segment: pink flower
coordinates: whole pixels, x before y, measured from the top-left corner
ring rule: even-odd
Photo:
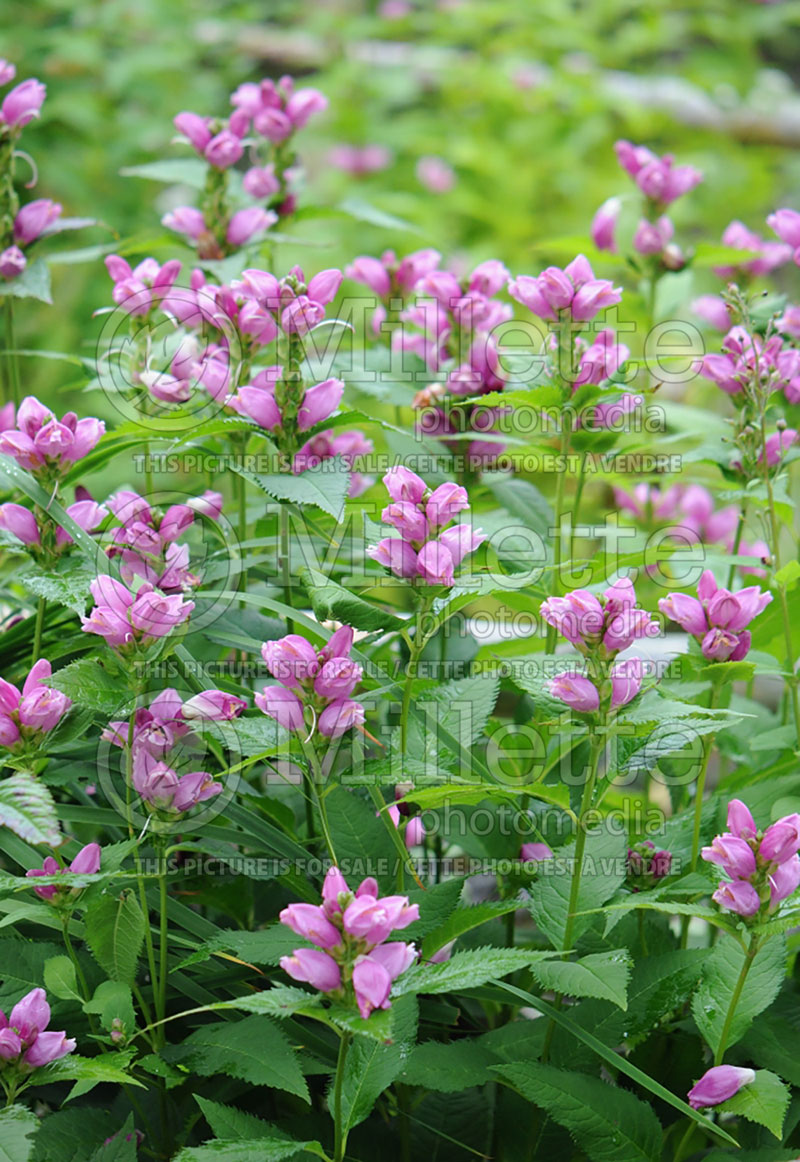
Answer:
[[[21,249],[17,246],[13,245],[0,252],[0,277],[8,280],[16,277],[23,272],[27,265],[27,260]]]
[[[785,428],[768,436],[763,449],[758,458],[759,463],[763,463],[765,455],[767,464],[771,468],[777,467],[781,462],[787,451],[798,441],[799,435],[795,429]]]
[[[577,321],[589,321],[602,310],[621,301],[621,291],[609,281],[595,278],[590,265],[584,256],[580,255],[563,270],[555,267],[549,267],[537,277],[521,276],[509,283],[510,296],[541,318],[548,320],[556,320],[562,311],[567,312]]]
[[[720,296],[712,295],[702,295],[690,304],[690,310],[717,330],[726,331],[730,328],[732,322],[730,312],[726,303]]]
[[[62,206],[48,199],[37,199],[22,207],[14,219],[13,228],[14,242],[21,246],[27,246],[42,234],[60,217]]]
[[[324,663],[315,680],[314,685],[315,694],[323,698],[338,701],[349,696],[362,679],[364,669],[350,658],[334,657]]]
[[[446,482],[435,489],[428,498],[425,507],[425,514],[430,525],[433,530],[441,529],[450,524],[458,513],[469,507],[469,498],[465,488],[452,482]]]
[[[611,673],[612,690],[611,709],[618,709],[627,704],[638,695],[642,685],[643,675],[641,658],[629,658],[616,663]]]
[[[672,155],[666,155],[661,159],[645,147],[633,145],[623,140],[614,144],[620,164],[634,179],[636,183],[646,196],[657,204],[666,205],[688,192],[703,180],[702,173],[690,166],[674,166]]]
[[[418,179],[431,193],[442,194],[450,191],[455,184],[455,174],[451,166],[440,157],[430,156],[420,157],[416,167],[416,174]]]
[[[10,502],[0,506],[0,528],[11,533],[26,545],[39,545],[41,541],[37,520],[29,510],[18,504]]]
[[[794,262],[798,263],[800,247],[800,213],[787,208],[782,208],[767,217],[767,223],[784,243],[788,244],[794,251]]]
[[[232,246],[238,247],[243,246],[265,231],[277,221],[277,213],[258,207],[249,207],[235,212],[228,225],[226,232],[226,241]]]
[[[800,815],[795,814],[782,818],[766,829],[758,850],[760,858],[768,862],[782,863],[794,857],[800,848]]]
[[[397,466],[390,469],[383,477],[383,482],[392,499],[396,501],[407,501],[416,505],[422,500],[428,489],[424,480],[415,473],[403,466]]]
[[[341,944],[341,932],[330,922],[322,906],[303,903],[294,903],[283,909],[279,915],[279,920],[297,934],[324,949],[329,949]]]
[[[62,869],[54,858],[50,856],[46,857],[41,869],[29,869],[26,873],[26,877],[34,878],[67,874],[86,875],[96,874],[100,870],[101,862],[101,847],[94,842],[83,847],[74,858],[68,868]],[[47,900],[52,900],[58,896],[60,892],[72,890],[67,882],[63,887],[52,885],[34,888],[35,893],[41,898]]]
[[[246,172],[243,178],[243,186],[246,192],[252,197],[260,199],[266,199],[278,193],[281,188],[281,184],[274,171],[274,165],[252,167]]]
[[[181,715],[186,720],[215,721],[231,721],[240,716],[247,707],[246,700],[220,690],[207,690],[195,695],[183,704],[181,708]]]
[[[718,1105],[732,1097],[742,1088],[755,1080],[755,1072],[749,1068],[726,1065],[719,1065],[709,1069],[688,1093],[687,1100],[694,1110]]]
[[[417,576],[417,553],[407,541],[395,538],[385,538],[376,545],[368,547],[366,554],[383,566],[390,569],[396,576],[407,579]]]
[[[704,656],[715,661],[739,660],[745,656],[750,646],[750,634],[745,628],[772,600],[772,594],[762,592],[757,585],[734,592],[717,587],[712,571],[706,569],[699,582],[697,599],[675,593],[659,600],[659,607],[665,615],[679,624],[700,642]]]
[[[153,309],[172,287],[181,269],[181,263],[177,260],[171,260],[161,266],[153,258],[147,258],[132,269],[126,260],[116,255],[110,255],[105,260],[106,268],[114,283],[112,295],[113,301],[131,315],[146,315]]]
[[[7,93],[0,107],[0,122],[4,123],[13,129],[20,129],[38,116],[46,95],[46,86],[35,79],[31,78],[21,83]]]
[[[549,859],[554,858],[554,854],[550,848],[546,843],[532,842],[521,845],[519,858],[525,862],[537,862]]]
[[[198,208],[187,206],[179,206],[165,214],[161,220],[162,225],[195,241],[207,232],[207,228],[203,214]]]
[[[591,234],[593,242],[598,249],[617,254],[617,248],[615,240],[615,233],[618,218],[622,208],[622,200],[617,197],[610,197],[597,211],[591,225]]]
[[[462,523],[443,530],[440,534],[438,539],[440,544],[446,548],[452,557],[454,566],[457,568],[465,557],[475,551],[487,538],[481,529],[473,530],[470,525]]]
[[[663,216],[654,222],[643,218],[639,223],[633,239],[633,246],[635,250],[644,255],[650,255],[661,254],[671,239],[674,233],[674,225],[668,217]]]
[[[277,428],[282,424],[282,417],[274,397],[274,385],[267,387],[259,387],[252,385],[240,387],[236,395],[230,398],[230,404],[238,413],[248,416],[268,432]]]
[[[292,688],[315,677],[320,668],[316,650],[306,638],[296,634],[288,634],[284,638],[265,643],[262,647],[262,656],[271,674],[285,685]]]
[[[428,584],[435,585],[452,586],[454,582],[454,561],[452,555],[445,545],[433,539],[427,542],[420,550],[417,556],[417,572]]]
[[[277,721],[280,726],[289,731],[298,732],[303,731],[305,726],[303,703],[296,694],[282,686],[268,686],[262,691],[255,694],[254,699],[255,704],[263,713]]]
[[[7,1061],[19,1061],[21,1056],[21,1064],[33,1068],[45,1065],[66,1055],[76,1049],[75,1039],[67,1039],[64,1032],[47,1031],[51,1014],[44,990],[36,987],[20,1000],[11,1011],[8,1020],[0,1011],[0,1059]]]
[[[800,884],[800,856],[796,855],[780,864],[770,872],[768,879],[770,887],[770,908],[774,909],[781,901],[792,895]]]
[[[356,177],[379,171],[386,168],[391,163],[391,153],[383,146],[374,144],[362,146],[344,144],[332,147],[328,152],[327,158],[330,165]]]
[[[390,273],[383,261],[367,256],[359,256],[345,270],[346,277],[363,284],[373,291],[380,298],[386,298],[390,295],[392,282]]]
[[[181,112],[174,118],[173,123],[178,131],[186,138],[198,152],[202,154],[213,136],[209,127],[209,119],[191,112]]]
[[[319,716],[318,727],[320,733],[324,736],[330,738],[337,738],[353,727],[362,725],[365,720],[365,713],[363,705],[358,702],[348,699],[334,701],[326,707]]]
[[[597,689],[590,679],[576,672],[565,672],[547,681],[546,685],[550,694],[564,702],[572,709],[580,713],[595,713],[599,708],[600,701]]]
[[[244,150],[241,139],[229,130],[224,130],[210,139],[203,150],[204,157],[212,166],[218,169],[226,169],[233,165],[242,157]]]
[[[726,910],[745,916],[755,915],[759,911],[761,904],[758,892],[747,880],[737,880],[730,883],[722,882],[712,896],[717,904]]]
[[[392,503],[383,509],[381,516],[383,521],[393,527],[400,533],[404,540],[410,542],[424,542],[429,537],[429,526],[426,517],[418,506],[406,501]]]
[[[306,431],[330,417],[339,405],[344,392],[344,382],[333,377],[306,390],[297,417],[299,431]]]
[[[16,67],[11,63],[4,59],[0,59],[0,86],[4,86],[12,81],[16,75]]]
[[[741,800],[735,799],[729,802],[727,818],[728,831],[735,836],[746,840],[755,838],[757,833],[755,821],[748,807]]]
[[[298,949],[290,956],[285,956],[280,959],[280,967],[293,979],[303,983],[308,983],[321,992],[332,992],[342,987],[340,967],[333,958],[326,953],[316,949]]]
[[[733,879],[748,879],[756,873],[756,859],[751,847],[745,839],[727,833],[715,837],[712,845],[702,848],[702,858],[707,861],[719,865]]]
[[[328,106],[328,99],[318,90],[312,88],[298,89],[290,95],[285,107],[286,114],[292,126],[296,130],[305,126],[311,118],[326,110]]]

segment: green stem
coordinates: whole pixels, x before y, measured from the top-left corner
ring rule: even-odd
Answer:
[[[735,1013],[749,972],[759,948],[759,942],[756,933],[752,933],[749,947],[732,995],[721,1034],[719,1044],[714,1059],[714,1065],[719,1066],[722,1062]]]
[[[159,863],[159,971],[156,1011],[157,1019],[163,1021],[166,1015],[167,985],[168,919],[167,906],[168,902],[167,881],[166,841],[162,838],[159,842],[157,848]],[[163,1035],[163,1025],[161,1031]]]
[[[18,359],[15,353],[16,349],[13,312],[13,298],[8,295],[5,299],[3,309],[5,325],[5,337],[7,368],[7,380],[15,407],[19,405],[21,394]]]
[[[552,593],[557,596],[562,593],[561,576],[562,554],[562,538],[561,529],[563,517],[564,497],[564,486],[567,473],[565,468],[557,473],[554,513],[554,563]],[[562,421],[564,430],[561,438],[560,455],[562,459],[568,457],[571,438],[571,430],[568,419],[564,417]],[[557,639],[557,630],[554,626],[548,625],[546,641],[546,653],[554,653]]]
[[[157,977],[155,956],[149,917],[149,910],[138,842],[134,850],[134,859],[139,898],[145,924],[145,940],[151,983],[154,999],[157,998]],[[138,696],[130,715],[126,753],[127,760],[126,783],[126,811],[129,837],[133,839],[134,833],[131,795],[133,784],[133,741],[135,729],[135,720]]]
[[[404,756],[407,748],[408,720],[414,683],[417,673],[419,660],[428,640],[423,631],[423,620],[430,608],[430,599],[426,596],[420,599],[416,612],[414,637],[409,641],[409,658],[406,670],[406,679],[403,692],[400,726],[401,750]]]
[[[697,1123],[693,1120],[689,1118],[687,1128],[676,1149],[674,1157],[674,1162],[681,1162],[688,1152],[688,1147],[697,1127]]]
[[[70,915],[62,917],[62,924],[64,944],[68,955],[74,966],[76,971],[76,975],[82,995],[85,1000],[89,1000],[91,995],[84,972],[76,953],[69,934]]]
[[[335,1140],[333,1162],[344,1162],[348,1133],[343,1125],[342,1116],[342,1094],[346,1059],[351,1037],[350,1033],[341,1033],[334,1085],[333,1106],[333,1113],[335,1132]]]
[[[700,769],[696,780],[690,869],[692,873],[696,872],[699,861],[703,803],[709,763],[716,735],[714,733],[703,736],[703,752]],[[687,915],[682,918],[680,945],[681,949],[686,949],[688,945],[689,926],[691,917]],[[709,709],[716,709],[718,702],[720,690],[717,684],[713,682],[709,702]]]
[[[734,557],[738,554],[746,521],[747,506],[744,502],[740,509],[738,521],[734,541],[731,552],[731,556]],[[735,578],[736,564],[732,562],[730,566],[727,581],[727,589],[731,589]]]
[[[31,663],[35,664],[41,657],[42,638],[46,611],[47,601],[45,597],[40,596],[38,600],[35,625]]]

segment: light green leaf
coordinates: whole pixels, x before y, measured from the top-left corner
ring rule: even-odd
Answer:
[[[402,996],[410,993],[425,994],[437,994],[476,987],[491,979],[505,975],[533,965],[552,956],[552,952],[486,947],[456,953],[445,963],[429,965],[421,964],[412,967],[398,979],[393,990],[393,996]]]
[[[732,940],[722,939],[716,945],[704,964],[700,982],[692,1001],[692,1012],[698,1028],[714,1053],[718,1050],[726,1023],[729,1008],[747,955],[740,945]],[[736,1001],[732,1020],[728,1028],[726,1044],[729,1048],[742,1038],[755,1017],[769,1006],[776,996],[783,982],[787,956],[785,938],[781,936],[768,940],[758,951]]]
[[[138,960],[144,939],[146,922],[137,899],[131,890],[124,890],[118,895],[109,891],[94,898],[87,909],[85,918],[86,940],[91,951],[100,966],[112,980],[132,985],[135,978]]]
[[[56,847],[62,842],[54,801],[48,788],[27,771],[21,771],[0,782],[0,826],[7,827],[22,839],[32,844]]]
[[[790,1098],[790,1090],[776,1074],[766,1070],[757,1070],[754,1082],[743,1087],[731,1098],[714,1108],[719,1112],[736,1114],[765,1127],[778,1139],[782,1139],[783,1125]]]
[[[561,961],[551,961],[538,964],[533,967],[534,974],[544,987],[568,996],[589,997],[610,1001],[623,1010],[627,1009],[627,988],[632,964],[628,950],[622,949],[614,951],[590,954],[575,962]]]
[[[64,954],[45,960],[43,978],[46,991],[63,1000],[78,1000],[82,1003],[83,999],[78,991],[75,966],[70,958]]]
[[[39,1120],[32,1112],[23,1106],[14,1105],[0,1111],[0,1162],[29,1162],[33,1148],[32,1136],[38,1128]]]

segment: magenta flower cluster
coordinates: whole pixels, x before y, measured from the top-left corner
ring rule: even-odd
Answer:
[[[795,813],[781,818],[762,831],[757,828],[751,812],[741,800],[733,800],[729,803],[727,819],[728,831],[716,836],[711,845],[702,849],[703,860],[719,865],[728,878],[720,883],[712,897],[720,907],[746,917],[753,917],[763,909],[771,912],[785,899],[792,895],[800,884],[800,815]]]
[[[290,905],[280,913],[280,921],[316,947],[298,949],[280,960],[281,966],[291,977],[344,1000],[354,1000],[363,1019],[367,1019],[374,1010],[391,1008],[389,997],[393,982],[414,963],[418,952],[413,944],[388,940],[393,933],[404,929],[419,918],[419,907],[400,895],[380,897],[377,881],[369,876],[353,892],[337,867],[330,867],[324,880],[321,906],[303,903]]]
[[[105,430],[104,422],[93,417],[79,419],[74,412],[66,413],[59,421],[53,412],[32,396],[28,396],[20,403],[16,416],[16,426],[0,432],[0,452],[14,459],[20,467],[46,480],[56,479],[68,471],[74,463],[84,458],[98,443]]]
[[[194,737],[191,732],[193,723],[231,721],[240,716],[247,706],[244,699],[220,690],[206,690],[184,701],[175,689],[167,688],[154,697],[148,707],[139,707],[134,714],[132,734],[130,723],[124,719],[110,722],[103,732],[103,739],[121,748],[131,747],[133,787],[151,809],[181,815],[197,804],[218,794],[224,789],[207,771],[191,770],[179,775],[176,769],[180,758],[191,765]],[[180,743],[183,753],[176,753]]]
[[[108,506],[121,524],[108,530],[110,543],[106,551],[110,559],[119,559],[121,579],[128,584],[135,584],[137,578],[168,594],[180,593],[198,584],[200,579],[189,571],[190,549],[188,544],[178,544],[178,540],[194,523],[196,515],[200,513],[213,520],[218,520],[222,509],[223,499],[220,493],[209,491],[187,503],[172,504],[163,513],[152,507],[145,498],[131,491],[122,490],[109,499]]]
[[[734,593],[717,585],[712,570],[706,570],[699,581],[696,598],[684,594],[674,593],[659,600],[659,608],[667,617],[676,622],[700,644],[703,655],[710,661],[739,661],[747,655],[751,642],[751,632],[746,628],[760,612],[772,601],[772,595],[755,586],[744,588]]]
[[[52,676],[52,668],[49,660],[41,659],[34,664],[25,681],[21,691],[7,680],[0,678],[0,747],[21,750],[30,745],[40,745],[44,740],[44,736],[59,724],[72,705],[71,700],[62,692],[47,686],[46,681]]]
[[[36,199],[19,208],[14,194],[0,237],[0,279],[12,280],[24,272],[28,264],[27,249],[32,243],[55,228],[62,211],[61,205],[49,199]],[[0,105],[0,143],[9,142],[15,144],[23,128],[39,116],[46,94],[46,86],[33,77],[15,86],[6,93]],[[16,66],[5,60],[0,60],[0,86],[8,85],[16,76]]]
[[[449,481],[432,490],[420,476],[404,466],[397,466],[390,469],[382,479],[393,502],[382,511],[382,520],[399,531],[400,538],[386,538],[367,550],[370,556],[397,576],[409,580],[419,580],[426,584],[450,587],[455,583],[455,571],[466,556],[475,551],[486,538],[482,531],[464,523],[454,524],[457,515],[470,507],[466,488]]]
[[[49,1064],[71,1053],[76,1047],[76,1040],[66,1037],[65,1032],[48,1030],[51,1014],[44,989],[34,988],[13,1007],[8,1017],[0,1010],[0,1073],[11,1070],[24,1074],[35,1068]]]
[[[45,857],[42,868],[27,870],[26,877],[30,878],[49,877],[59,875],[88,875],[98,873],[101,865],[101,849],[99,844],[91,843],[81,848],[68,867],[64,867],[52,856]],[[58,902],[75,891],[66,880],[64,885],[46,885],[34,888],[35,893],[42,899],[51,902]]]
[[[166,595],[148,582],[141,585],[133,594],[126,585],[109,575],[99,575],[89,586],[95,605],[89,616],[82,616],[82,631],[103,637],[109,646],[119,652],[126,652],[150,645],[158,639],[165,638],[177,627],[188,620],[194,608],[194,602],[183,600],[180,594]]]
[[[275,720],[288,731],[312,735],[316,732],[327,738],[337,738],[353,727],[361,726],[366,718],[363,705],[350,697],[362,679],[363,668],[350,657],[354,639],[353,629],[342,625],[320,651],[303,636],[294,633],[262,645],[262,656],[270,673],[281,685],[268,685],[254,697],[255,703],[262,712]]]

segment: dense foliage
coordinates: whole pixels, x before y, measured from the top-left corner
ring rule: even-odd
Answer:
[[[791,1162],[800,1147],[800,1016],[796,969],[800,917],[800,567],[793,499],[800,399],[800,213],[791,208],[800,105],[789,76],[798,17],[792,4],[742,6],[730,22],[708,5],[636,12],[613,0],[590,6],[458,3],[274,6],[267,22],[250,6],[41,6],[47,31],[23,7],[0,76],[0,550],[0,1082],[2,1162],[75,1162],[438,1159]]]

